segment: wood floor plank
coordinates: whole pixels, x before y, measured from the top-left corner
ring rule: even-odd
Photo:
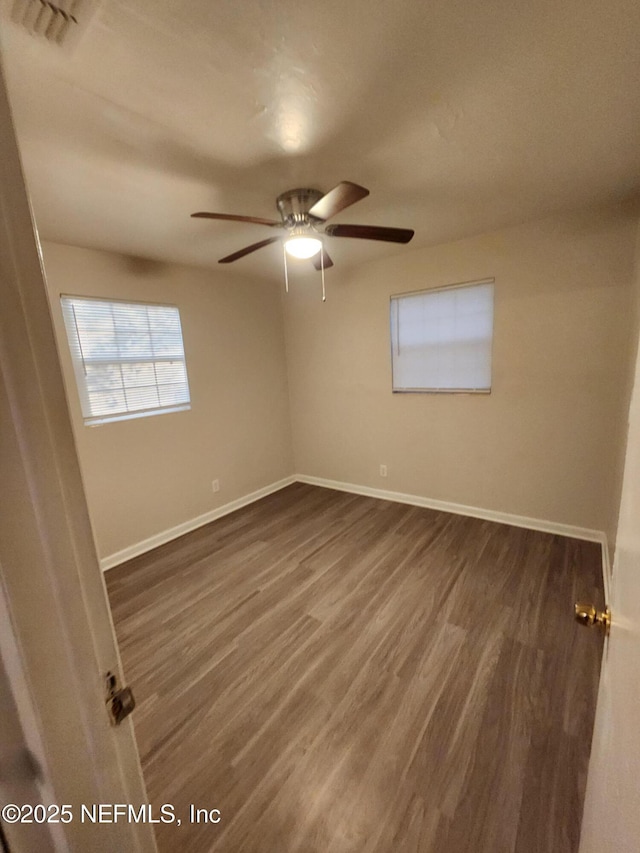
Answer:
[[[108,572],[107,584],[126,673],[139,701],[133,718],[151,803],[174,803],[183,824],[157,826],[159,850],[199,853],[503,853],[576,853],[602,646],[601,638],[574,624],[570,606],[579,597],[603,604],[599,545],[297,483]],[[189,805],[222,811],[220,825],[188,823]]]
[[[473,751],[473,755],[458,804],[452,818],[446,837],[439,839],[440,849],[464,849],[493,851],[503,853],[514,850],[517,837],[526,763],[531,743],[534,720],[533,711],[542,673],[542,652],[527,645],[508,639],[504,643],[493,677]]]
[[[524,784],[518,828],[517,849],[523,853],[545,853],[551,849],[560,853],[570,853],[578,849],[580,832],[580,817],[585,788],[588,756],[578,738],[569,736],[559,727],[538,722],[534,727],[527,765],[524,770]]]

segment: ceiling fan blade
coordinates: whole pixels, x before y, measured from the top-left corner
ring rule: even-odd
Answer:
[[[345,224],[334,224],[329,226],[324,230],[327,235],[335,237],[344,237],[374,240],[399,243],[408,243],[413,237],[415,232],[410,229],[405,229],[386,227]]]
[[[259,249],[275,242],[280,241],[281,237],[271,237],[248,246],[229,255],[219,260],[218,263],[230,263],[239,259]]]
[[[203,212],[197,212],[190,215],[193,218],[203,218],[217,220],[236,221],[269,226],[274,227],[282,227],[282,222],[258,217],[252,217],[230,214]]]
[[[311,259],[317,271],[322,270],[321,253],[323,256],[322,260],[325,270],[333,266],[334,264],[331,258],[324,248]]]
[[[329,219],[347,207],[369,195],[369,190],[352,182],[347,181],[343,181],[327,193],[321,198],[310,208],[308,212],[312,217],[325,221]]]

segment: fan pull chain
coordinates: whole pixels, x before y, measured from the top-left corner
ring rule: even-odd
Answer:
[[[322,247],[320,252],[321,256],[321,270],[322,292],[322,301],[326,302],[325,272],[324,259],[324,247]],[[283,242],[283,258],[284,266],[285,288],[286,293],[289,294],[289,288],[288,267],[286,247]]]
[[[287,260],[287,255],[285,243],[283,241],[283,253],[284,263],[285,285],[285,290],[287,294],[289,291],[288,271]]]

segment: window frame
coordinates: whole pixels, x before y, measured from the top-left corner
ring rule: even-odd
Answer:
[[[390,347],[392,394],[442,394],[465,395],[479,395],[486,396],[491,395],[493,388],[493,354],[495,331],[495,278],[489,277],[481,279],[450,284],[391,294],[389,298],[389,335]],[[482,286],[483,285],[492,285],[492,326],[490,356],[491,354],[491,386],[487,388],[396,388],[394,374],[393,301],[401,298],[452,290]]]
[[[72,364],[81,413],[84,425],[90,427],[111,423],[191,410],[191,391],[188,378],[187,363],[180,310],[176,304],[167,302],[153,302],[142,300],[119,298],[81,294],[59,293],[59,301],[67,345]],[[187,402],[130,411],[124,411],[111,415],[84,415],[90,407],[88,390],[83,369],[83,359],[78,359],[74,354],[65,316],[64,300],[72,300],[94,302],[102,302],[110,304],[135,305],[176,309],[180,328],[180,339],[182,346],[182,358],[168,357],[160,357],[152,361],[183,361],[185,373],[185,382],[188,398]],[[152,360],[143,357],[111,361],[115,364],[138,363]],[[75,329],[79,344],[82,352],[79,330]]]

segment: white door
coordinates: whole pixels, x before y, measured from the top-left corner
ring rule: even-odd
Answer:
[[[150,853],[156,849],[151,824],[122,822],[98,823],[80,819],[80,804],[121,803],[139,806],[147,800],[130,718],[112,727],[106,709],[106,672],[122,674],[104,583],[94,547],[49,311],[37,236],[32,221],[3,75],[0,67],[0,606],[0,654],[11,695],[6,704],[17,714],[19,726],[0,728],[0,745],[6,757],[7,738],[23,738],[31,754],[26,762],[4,763],[0,798],[5,799],[23,783],[25,797],[37,795],[44,804],[71,805],[72,822],[53,825],[52,842],[59,851]],[[10,840],[16,850],[26,849],[16,824]],[[44,840],[37,849],[47,850]],[[27,777],[31,765],[34,780]]]
[[[639,350],[630,413],[624,479],[610,604],[613,618],[609,641],[605,647],[583,821],[580,853],[635,853],[640,850],[640,354]]]

